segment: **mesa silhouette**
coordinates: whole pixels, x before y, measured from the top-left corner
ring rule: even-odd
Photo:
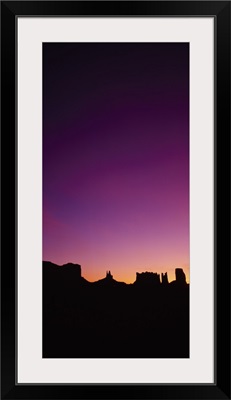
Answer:
[[[186,282],[185,274],[181,268],[175,268],[175,280],[169,283],[167,272],[161,275],[153,272],[136,272],[136,279],[133,284],[127,284],[114,279],[111,271],[107,271],[104,278],[94,282],[87,281],[82,275],[80,264],[69,263],[61,266],[44,261],[43,266],[43,358],[185,358],[189,357],[189,286]]]

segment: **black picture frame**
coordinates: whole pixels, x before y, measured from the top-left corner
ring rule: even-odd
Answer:
[[[230,14],[230,1],[100,1],[1,1],[2,63],[1,78],[2,102],[1,108],[2,116],[2,133],[1,137],[2,149],[2,203],[1,207],[2,227],[1,298],[2,302],[1,315],[2,322],[1,333],[1,356],[2,360],[1,379],[1,391],[3,399],[118,399],[231,399],[230,373]],[[215,379],[213,384],[83,384],[60,385],[52,384],[16,384],[16,342],[17,334],[16,311],[17,307],[16,288],[17,266],[17,114],[17,70],[16,59],[17,43],[16,20],[18,16],[76,16],[213,16],[215,20],[215,106],[214,115],[215,139],[214,192],[215,216],[214,261],[215,278],[214,299],[215,323],[214,331],[215,343]]]

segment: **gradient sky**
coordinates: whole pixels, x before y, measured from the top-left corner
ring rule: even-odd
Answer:
[[[91,281],[103,278],[106,270],[110,270],[117,281],[134,282],[138,271],[168,272],[169,280],[173,280],[175,267],[183,268],[189,283],[189,47],[186,43],[47,43],[43,47],[43,259],[60,265],[69,262],[82,264],[82,276]]]

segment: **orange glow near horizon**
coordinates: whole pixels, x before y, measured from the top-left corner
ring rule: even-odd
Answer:
[[[153,270],[149,268],[145,269],[146,268],[140,268],[135,271],[133,275],[126,274],[125,272],[121,274],[115,273],[117,274],[113,274],[113,269],[109,269],[115,280],[118,281],[124,282],[128,284],[131,284],[135,282],[136,278],[136,272],[155,272],[159,274],[167,272],[168,274],[168,281],[170,282],[174,280],[175,280],[175,268],[156,269]],[[84,271],[82,267],[82,276],[89,281],[92,282],[96,281],[105,277],[106,276],[106,272],[106,268],[103,275],[96,274],[84,274]],[[183,267],[179,266],[180,267],[175,267],[178,268],[182,268],[186,276],[186,282],[190,284],[189,271],[189,267],[187,266]]]
[[[182,268],[186,276],[186,282],[190,284],[190,278],[189,263],[175,262],[173,267],[167,267],[160,266],[156,264],[146,264],[146,267],[142,267],[141,264],[135,263],[131,264],[126,267],[118,267],[118,264],[114,263],[103,263],[100,265],[95,264],[94,266],[90,265],[86,263],[82,263],[78,260],[74,259],[72,261],[68,260],[64,260],[60,263],[53,261],[49,260],[58,265],[63,265],[69,262],[81,265],[81,273],[84,278],[90,282],[93,282],[102,279],[106,276],[106,271],[110,270],[113,277],[116,281],[120,281],[129,284],[133,283],[136,279],[136,273],[148,272],[152,272],[160,274],[167,272],[169,282],[175,280],[175,268]]]

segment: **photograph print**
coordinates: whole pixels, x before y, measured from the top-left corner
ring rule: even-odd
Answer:
[[[43,266],[43,358],[190,358],[189,333],[189,299],[190,277],[189,232],[189,43],[116,43],[43,43]]]

